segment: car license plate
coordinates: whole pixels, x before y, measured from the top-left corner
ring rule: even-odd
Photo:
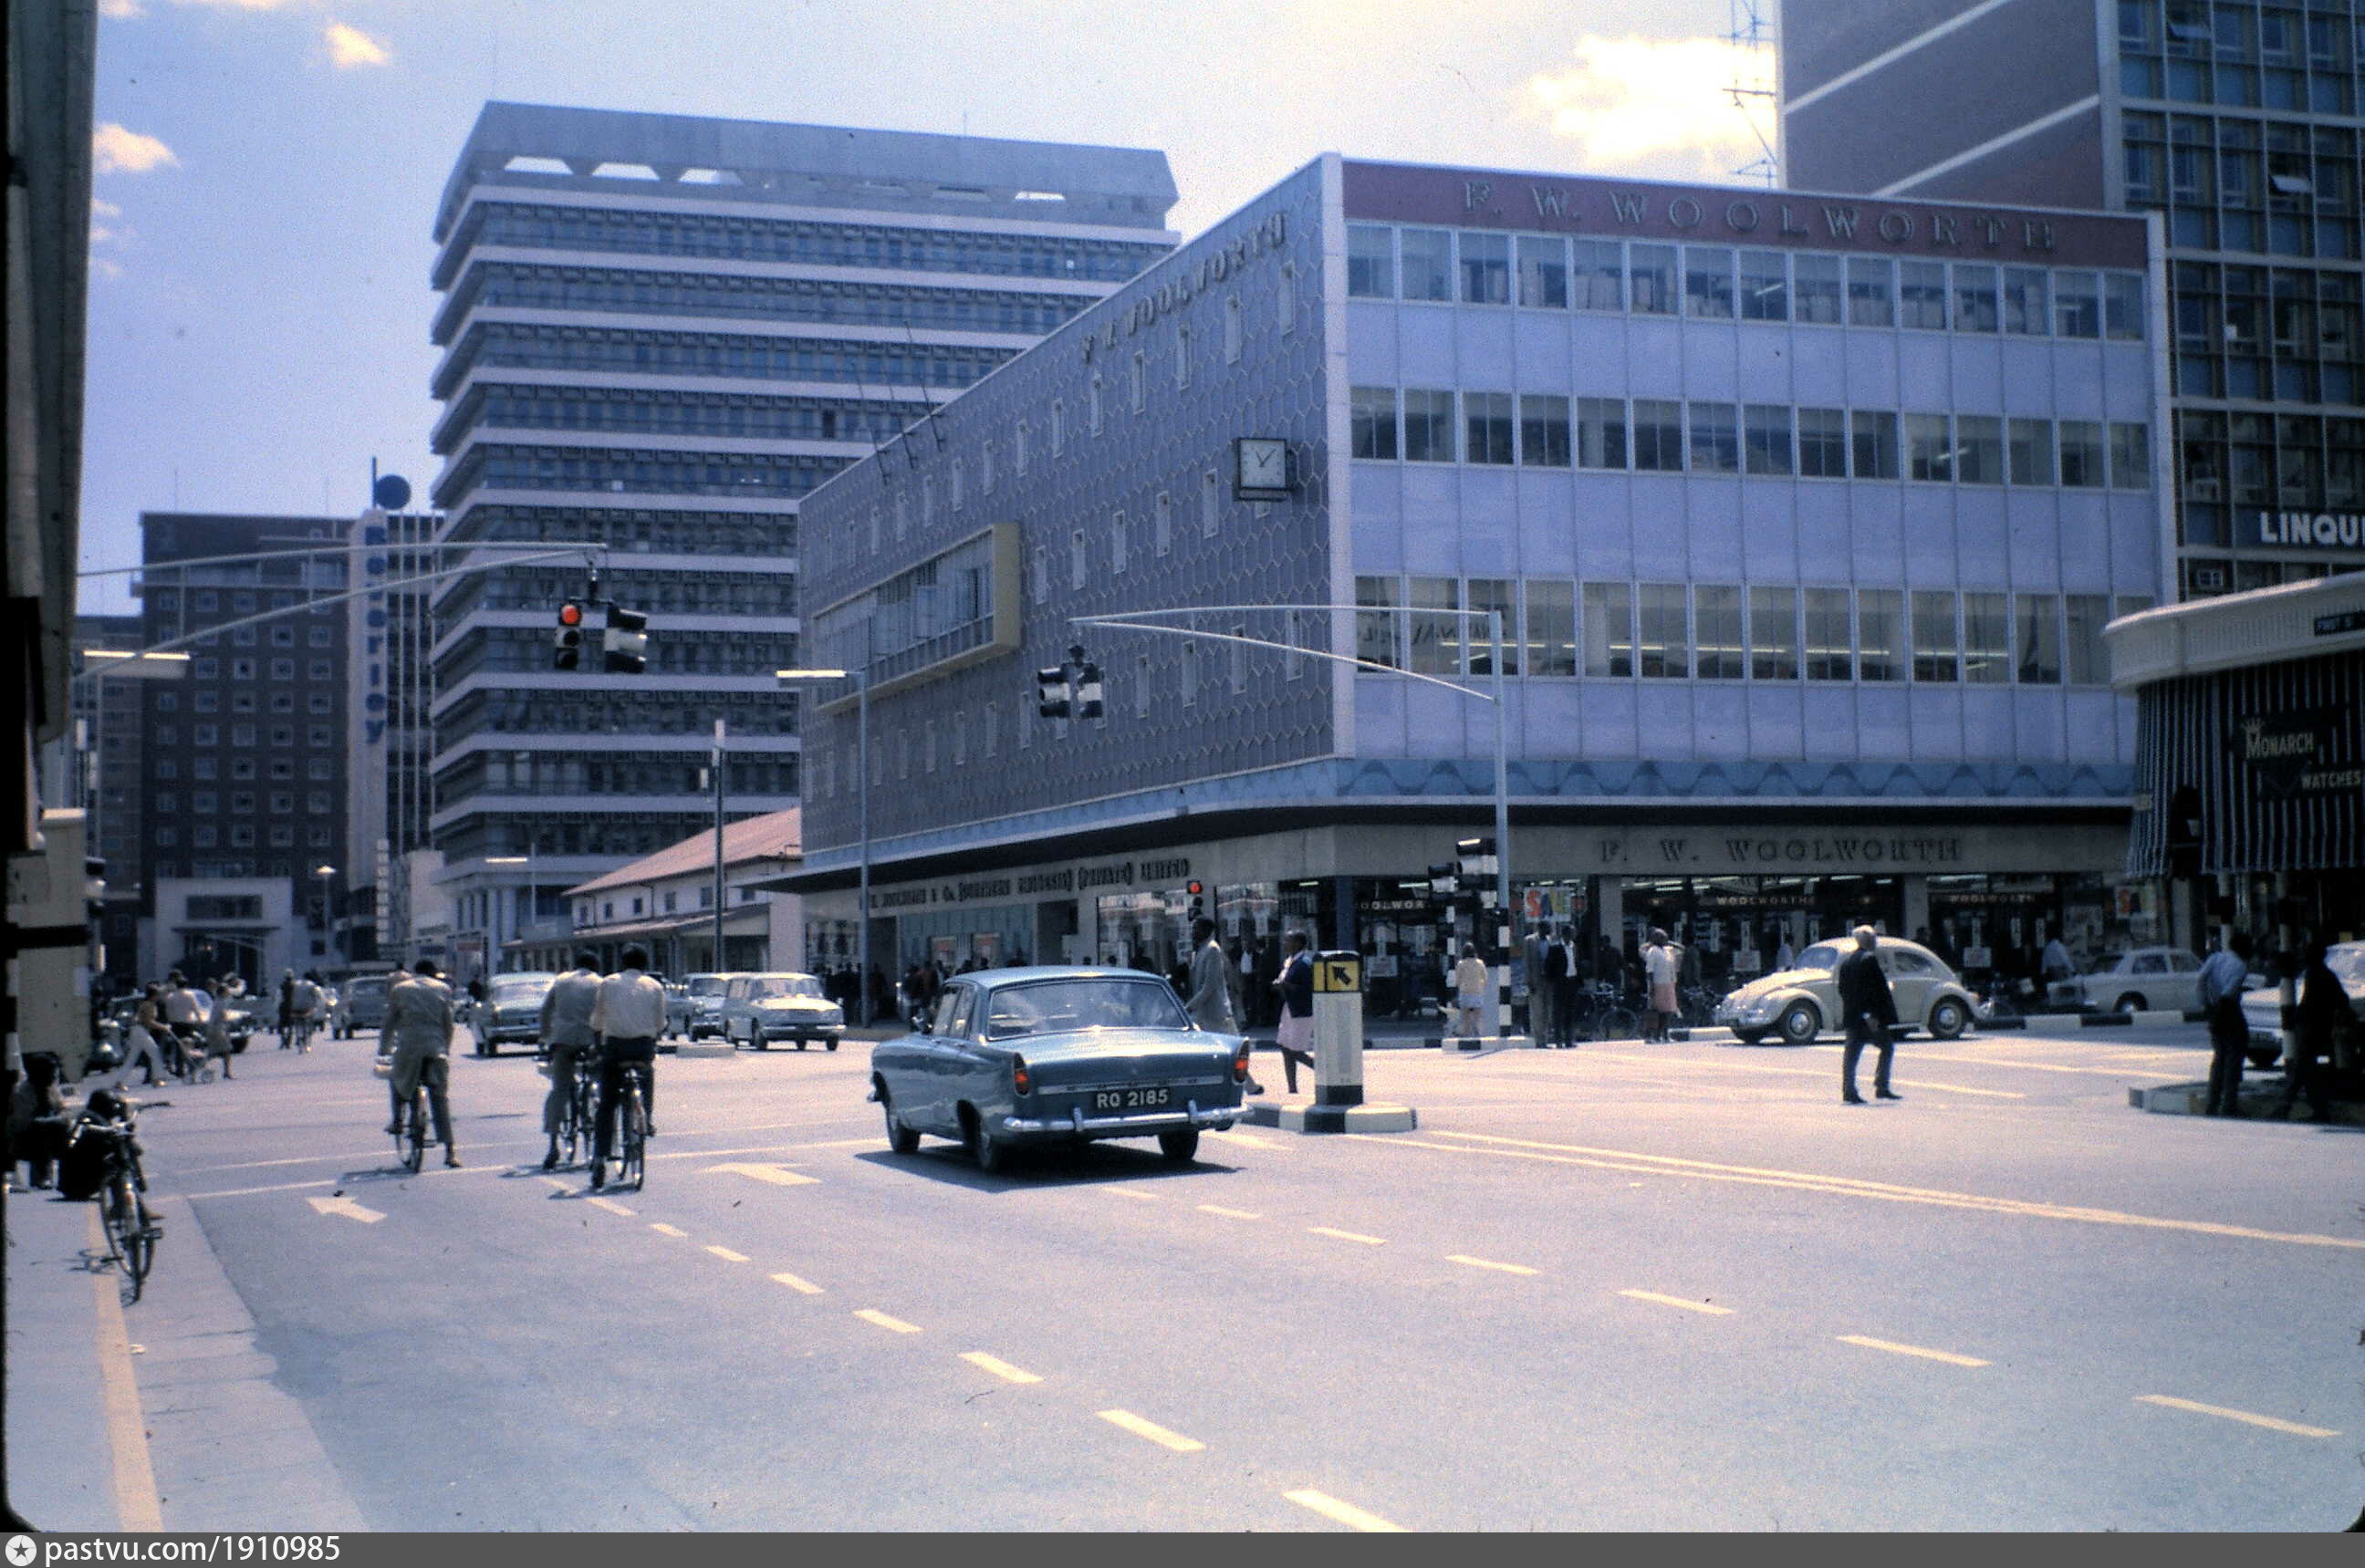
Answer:
[[[1163,1107],[1170,1104],[1172,1092],[1169,1087],[1138,1088],[1095,1092],[1093,1096],[1093,1109],[1103,1111],[1124,1110]]]

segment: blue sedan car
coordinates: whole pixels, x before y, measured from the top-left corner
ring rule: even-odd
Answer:
[[[880,1103],[889,1143],[897,1153],[913,1153],[925,1133],[961,1141],[982,1170],[997,1170],[1016,1146],[1083,1143],[1104,1138],[1155,1137],[1168,1159],[1194,1159],[1201,1130],[1227,1128],[1238,1119],[1249,1069],[1249,1042],[1197,1028],[1165,980],[1132,970],[1041,967],[974,972],[952,978],[912,1033],[874,1047],[871,1098]]]

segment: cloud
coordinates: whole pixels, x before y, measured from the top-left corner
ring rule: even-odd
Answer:
[[[1724,89],[1732,83],[1758,84],[1765,67],[1754,53],[1716,38],[1671,40],[1586,35],[1579,39],[1571,68],[1530,76],[1522,94],[1528,112],[1542,115],[1553,135],[1579,142],[1586,167],[1594,172],[1722,179],[1764,153],[1744,110],[1735,107]],[[1754,111],[1770,125],[1770,106]]]
[[[98,9],[101,16],[110,19],[136,19],[145,16],[146,12],[139,0],[100,0]]]
[[[113,218],[121,216],[122,208],[117,204],[94,196],[92,203],[92,210],[95,217]]]
[[[341,70],[387,64],[392,57],[385,43],[360,29],[341,21],[332,20],[327,26],[323,34],[332,65]]]
[[[89,264],[92,274],[107,278],[121,278],[124,274],[124,268],[118,263],[106,257],[92,256]]]
[[[141,174],[163,165],[177,165],[180,162],[170,147],[157,138],[132,131],[114,122],[103,122],[97,127],[93,139],[96,172],[102,174],[122,173]]]
[[[286,9],[297,5],[307,3],[307,0],[173,0],[175,5],[201,6],[209,8],[261,12]]]

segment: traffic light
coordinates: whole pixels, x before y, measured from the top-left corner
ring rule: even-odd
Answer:
[[[1474,888],[1489,883],[1497,871],[1496,841],[1491,837],[1475,837],[1458,840],[1455,845],[1459,875],[1464,886]]]
[[[562,604],[557,610],[557,629],[555,634],[554,667],[560,670],[574,670],[579,666],[586,617],[585,606],[579,601],[570,600]]]
[[[647,620],[645,613],[611,605],[608,610],[602,639],[603,666],[606,673],[640,674],[645,670],[645,652],[648,641],[645,630]]]
[[[1189,917],[1194,922],[1205,916],[1206,911],[1204,884],[1200,880],[1193,879],[1186,884],[1186,890],[1189,897]]]
[[[1066,720],[1071,716],[1071,700],[1065,666],[1037,668],[1038,715],[1048,719]]]
[[[1074,666],[1076,697],[1078,716],[1084,719],[1100,719],[1105,712],[1101,672],[1097,664],[1082,660],[1080,656]],[[1071,650],[1072,655],[1081,655],[1083,650],[1079,646]]]
[[[1459,890],[1459,877],[1456,866],[1452,864],[1432,864],[1428,867],[1429,890],[1433,900],[1450,902]]]
[[[1040,667],[1037,672],[1038,715],[1060,721],[1071,718],[1098,719],[1104,715],[1104,689],[1100,666],[1086,659],[1082,644],[1070,645],[1068,661],[1059,666]]]

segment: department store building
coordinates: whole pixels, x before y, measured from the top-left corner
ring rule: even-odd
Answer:
[[[869,778],[860,774],[853,681],[821,692],[806,733],[806,866],[781,884],[806,893],[817,963],[851,951],[867,793],[877,961],[1168,961],[1197,902],[1260,969],[1286,928],[1371,952],[1378,990],[1424,969],[1455,928],[1428,900],[1426,871],[1492,817],[1495,645],[1453,610],[1499,612],[1515,903],[1622,944],[1653,923],[1683,932],[1716,980],[1863,919],[2012,971],[2059,924],[2083,947],[2151,935],[2158,913],[2124,879],[2135,736],[2133,701],[2110,688],[2102,628],[2168,597],[2162,291],[2155,218],[1364,162],[1328,154],[1309,163],[806,498],[803,563],[813,663],[869,671]],[[1037,716],[1034,676],[1080,640],[1105,678],[1105,713],[1069,722]],[[1165,622],[1199,637],[1070,625],[1078,615],[1192,610]]]

